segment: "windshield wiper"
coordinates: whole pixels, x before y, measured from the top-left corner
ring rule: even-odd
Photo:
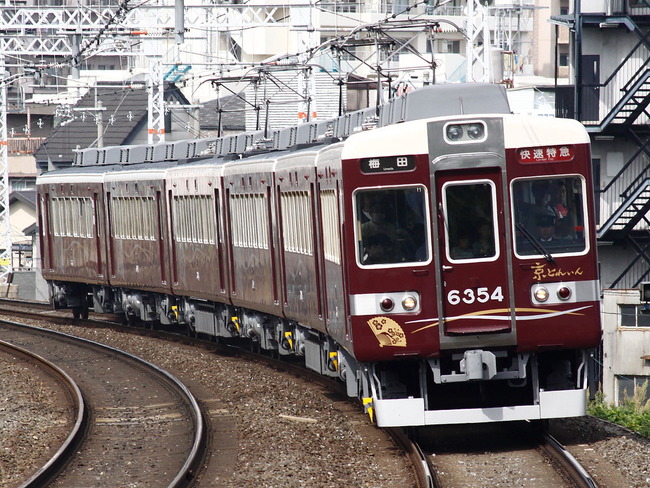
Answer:
[[[553,264],[555,263],[554,259],[550,253],[546,250],[542,244],[534,235],[529,232],[527,228],[523,226],[520,222],[516,222],[516,227],[529,241],[537,251],[545,257],[548,262]]]

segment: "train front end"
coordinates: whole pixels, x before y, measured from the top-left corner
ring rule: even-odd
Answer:
[[[586,407],[586,384],[589,350],[600,343],[599,300],[589,137],[580,123],[568,120],[508,115],[446,117],[405,123],[350,136],[343,151],[343,190],[345,198],[349,327],[364,403],[380,426],[427,425],[544,419],[584,415]]]

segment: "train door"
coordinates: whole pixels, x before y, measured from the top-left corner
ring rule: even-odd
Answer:
[[[481,168],[470,171],[439,171],[435,174],[438,199],[438,255],[441,278],[440,308],[441,312],[440,329],[441,346],[456,347],[468,341],[475,341],[477,335],[489,334],[493,339],[481,338],[481,344],[501,344],[513,342],[514,318],[510,310],[509,261],[506,249],[506,229],[504,215],[502,172],[501,168]]]

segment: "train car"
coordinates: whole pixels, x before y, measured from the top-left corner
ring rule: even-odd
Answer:
[[[378,117],[367,120],[368,111],[299,131],[277,132],[259,147],[249,148],[221,140],[196,142],[190,146],[205,148],[182,161],[155,161],[57,171],[39,178],[41,236],[50,271],[48,275],[60,306],[90,301],[95,311],[121,311],[134,320],[187,325],[189,331],[215,337],[249,337],[260,349],[303,356],[307,367],[342,380],[379,426],[407,426],[542,419],[583,415],[586,408],[586,377],[589,350],[600,342],[599,299],[589,136],[576,121],[511,115],[502,88],[484,85],[453,85],[414,92],[379,109]],[[104,213],[97,217],[95,248],[104,250],[106,277],[98,281],[95,267],[66,276],[62,239],[51,239],[53,213],[50,193],[56,181],[74,195],[88,185],[79,174],[94,174]],[[172,154],[149,148],[132,154]],[[284,140],[290,142],[263,149],[262,145]],[[308,134],[311,140],[296,140],[297,134]]]
[[[103,202],[103,179],[109,169],[72,168],[43,175],[39,178],[38,195],[38,209],[43,277],[48,281],[52,303],[57,308],[72,308],[75,317],[87,316],[88,310],[85,291],[89,285],[108,286],[108,259],[104,229],[106,218]]]
[[[223,169],[226,161],[209,159],[191,164],[182,164],[170,169],[167,174],[170,227],[170,241],[172,293],[180,302],[174,305],[177,314],[184,314],[176,320],[187,324],[191,333],[199,333],[214,336],[228,336],[226,327],[234,313],[229,308],[229,248],[226,244],[226,217],[223,211],[224,192],[222,186]]]
[[[168,323],[169,317],[173,317],[174,302],[169,298],[172,292],[170,257],[169,224],[166,171],[176,163],[164,163],[142,167],[131,167],[105,174],[104,180],[104,199],[108,216],[105,234],[107,241],[109,276],[114,301],[119,302],[118,308],[125,312],[127,320],[131,322],[139,320],[149,324],[156,322]]]
[[[353,135],[345,143],[341,178],[346,221],[354,223],[343,230],[348,259],[346,267],[354,359],[368,367],[366,396],[375,409],[379,425],[419,425],[551,418],[585,414],[586,349],[599,345],[600,335],[596,245],[593,228],[589,138],[582,126],[575,121],[507,115],[472,115],[414,121]],[[551,196],[563,187],[563,196]],[[551,223],[550,233],[543,227]]]

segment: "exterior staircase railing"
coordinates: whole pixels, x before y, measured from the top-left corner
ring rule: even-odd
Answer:
[[[639,40],[617,67],[604,82],[597,84],[582,84],[583,93],[590,90],[597,93],[599,105],[598,120],[589,120],[586,115],[579,119],[590,132],[601,132],[607,129],[610,124],[615,123],[631,124],[635,122],[647,123],[650,119],[650,115],[644,110],[650,102],[650,29],[646,33],[641,29],[627,16],[607,18],[607,23],[621,23],[638,36]],[[632,112],[626,112],[636,98],[641,108],[632,118]],[[621,111],[629,115],[621,118]],[[583,109],[583,113],[588,113]]]
[[[638,148],[606,186],[600,190],[600,215],[608,216],[596,232],[600,241],[623,240],[636,251],[636,255],[610,284],[603,284],[608,287],[636,288],[640,282],[650,280],[650,186],[650,139],[648,129],[650,116],[650,29],[641,30],[630,17],[613,15],[607,18],[607,23],[623,24],[640,38],[635,46],[601,85],[583,85],[581,94],[596,96],[599,103],[598,120],[582,120],[589,132],[597,134],[617,134],[624,135],[635,141]],[[596,114],[583,110],[589,117]]]
[[[603,225],[597,230],[597,237],[602,238],[607,235],[617,232],[625,236],[631,232],[637,225],[643,221],[647,225],[648,223],[644,216],[650,211],[650,178],[646,178],[623,202],[611,215]]]
[[[637,76],[635,75],[636,80],[630,80],[630,82],[634,81],[632,85],[628,83],[623,88],[623,95],[616,105],[612,109],[604,118],[598,126],[597,131],[601,132],[611,124],[621,124],[625,127],[630,127],[643,113],[647,118],[649,115],[646,109],[650,103],[650,69],[646,69]]]

